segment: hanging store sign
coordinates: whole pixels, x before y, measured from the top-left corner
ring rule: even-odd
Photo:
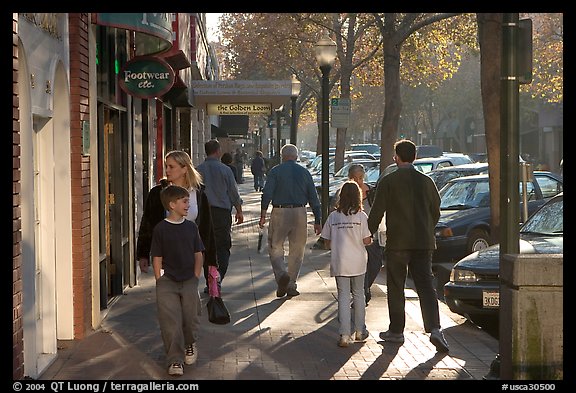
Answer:
[[[119,77],[119,82],[120,86],[127,94],[144,99],[148,98],[159,97],[167,93],[173,87],[175,80],[175,74],[171,66],[164,60],[160,58],[149,56],[136,57],[126,63],[121,70]]]
[[[93,19],[95,24],[124,29],[136,32],[135,37],[135,51],[136,55],[151,55],[165,52],[172,48],[173,40],[172,35],[173,31],[172,26],[172,13],[93,13]]]
[[[218,104],[207,104],[207,114],[210,115],[271,115],[272,111],[272,107],[271,103],[235,103],[225,104],[222,103]]]

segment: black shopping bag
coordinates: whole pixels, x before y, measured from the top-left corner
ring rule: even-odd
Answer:
[[[217,297],[211,296],[207,303],[208,318],[211,323],[218,324],[226,324],[230,323],[230,314],[221,297]]]

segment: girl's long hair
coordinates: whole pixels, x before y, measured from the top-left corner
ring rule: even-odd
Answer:
[[[202,177],[200,173],[193,167],[191,159],[189,155],[184,151],[179,150],[175,150],[166,154],[165,160],[170,157],[177,163],[181,166],[187,168],[185,179],[185,185],[187,189],[193,189],[197,190],[200,189],[202,182]]]
[[[339,199],[337,203],[336,210],[346,215],[350,215],[355,214],[362,210],[362,200],[361,191],[359,185],[354,181],[347,181],[342,184],[339,195]]]

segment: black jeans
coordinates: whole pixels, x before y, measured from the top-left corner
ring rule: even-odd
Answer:
[[[371,245],[366,246],[366,250],[368,254],[367,271],[366,271],[364,288],[365,288],[366,303],[370,300],[371,296],[370,288],[374,282],[380,271],[382,267],[384,254],[383,253],[383,248],[379,244],[377,239],[374,239]]]
[[[217,252],[218,265],[219,265],[218,269],[220,276],[220,282],[222,282],[228,268],[230,256],[230,251],[232,243],[231,238],[231,231],[232,221],[231,210],[215,207],[211,207],[212,220],[213,224],[215,240]]]
[[[425,331],[429,333],[433,329],[440,328],[439,311],[438,302],[431,265],[433,250],[385,250],[386,260],[387,283],[389,314],[390,323],[389,330],[394,333],[403,333],[405,325],[405,299],[404,290],[408,269],[414,282],[419,299]]]

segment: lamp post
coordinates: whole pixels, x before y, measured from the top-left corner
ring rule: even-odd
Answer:
[[[331,68],[334,63],[336,56],[336,43],[330,39],[326,32],[324,36],[317,42],[315,48],[316,59],[319,65],[322,75],[321,93],[322,97],[321,102],[322,107],[321,118],[321,145],[322,163],[321,186],[322,220],[322,227],[326,221],[328,216],[329,194],[329,188],[328,184],[329,176],[329,88],[329,76]]]
[[[277,109],[275,110],[276,114],[276,125],[277,129],[276,148],[275,156],[277,160],[276,164],[280,164],[281,162],[280,152],[281,146],[281,115],[284,108],[284,104]]]
[[[297,135],[296,112],[296,102],[297,98],[300,93],[301,83],[293,73],[291,83],[292,83],[291,88],[292,86],[291,95],[291,105],[292,103],[291,112],[291,124],[290,143],[297,146]]]

